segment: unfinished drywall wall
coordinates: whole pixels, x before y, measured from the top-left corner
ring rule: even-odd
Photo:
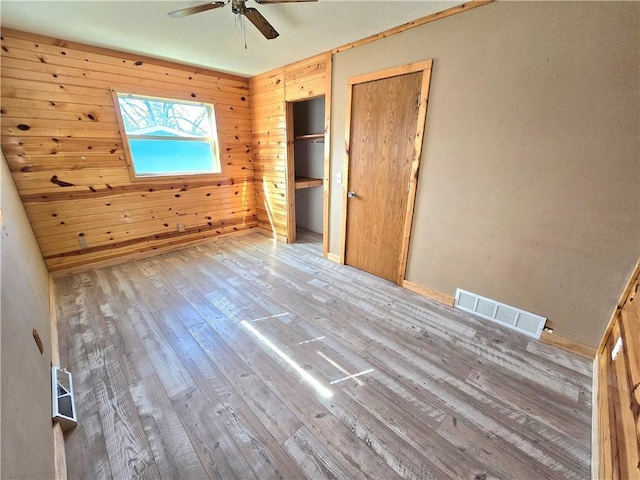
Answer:
[[[2,213],[1,272],[1,372],[1,479],[54,479],[53,436],[51,417],[51,383],[50,378],[51,346],[49,300],[49,275],[16,188],[4,156],[0,153],[1,175],[1,209]],[[40,353],[32,335],[33,328],[37,330],[42,341],[44,353]]]
[[[559,335],[595,348],[640,252],[639,99],[640,4],[636,2],[498,2],[334,55],[332,93],[332,180],[343,170],[347,78],[425,59],[434,59],[424,144],[406,279],[453,297],[457,286],[549,317]],[[334,183],[331,194],[330,252],[339,253],[342,196]]]

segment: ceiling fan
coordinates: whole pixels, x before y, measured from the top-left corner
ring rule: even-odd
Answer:
[[[222,7],[229,3],[231,3],[233,13],[247,18],[263,35],[266,39],[274,39],[280,35],[275,29],[257,9],[245,5],[247,0],[228,0],[226,1],[214,1],[182,9],[168,13],[169,17],[178,18]],[[318,0],[253,0],[257,3],[263,5],[282,3],[314,2]]]

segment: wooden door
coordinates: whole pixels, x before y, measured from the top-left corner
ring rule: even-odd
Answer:
[[[406,266],[406,257],[419,159],[426,112],[426,98],[431,62],[428,69],[373,79],[352,83],[350,90],[350,116],[348,130],[348,159],[346,199],[346,229],[344,239],[344,262],[348,264],[376,275],[401,284]]]

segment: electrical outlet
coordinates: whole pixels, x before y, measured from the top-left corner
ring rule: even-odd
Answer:
[[[621,349],[623,345],[622,338],[618,337],[616,342],[615,343],[613,348],[611,354],[612,361],[615,360]]]
[[[88,243],[86,238],[79,238],[79,244],[82,249],[83,247],[83,249],[88,247]]]
[[[185,227],[183,223],[177,223],[177,231],[180,232],[185,232]]]

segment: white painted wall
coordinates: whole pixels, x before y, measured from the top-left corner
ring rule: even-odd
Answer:
[[[49,299],[49,275],[4,156],[0,152],[0,171],[2,226],[1,254],[0,355],[1,464],[0,479],[50,479],[54,477],[54,456],[51,411],[50,369],[51,349]],[[38,332],[44,345],[44,354],[40,353],[31,333],[34,327]]]

